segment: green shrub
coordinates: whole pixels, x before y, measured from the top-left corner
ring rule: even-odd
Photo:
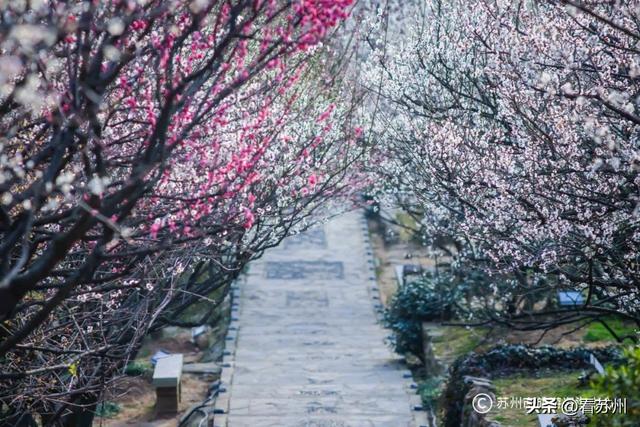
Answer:
[[[384,314],[384,325],[393,331],[392,343],[399,354],[410,353],[422,359],[422,322],[433,320],[447,320],[451,318],[452,304],[453,297],[447,276],[441,276],[437,278],[425,276],[416,281],[408,283],[401,287],[394,296]]]
[[[152,367],[150,363],[145,361],[139,360],[134,360],[127,365],[125,369],[125,374],[129,376],[136,376],[147,375],[152,371]]]
[[[420,383],[418,389],[418,394],[420,395],[422,402],[424,406],[430,408],[434,408],[441,396],[443,390],[444,384],[444,378],[439,376],[429,378]]]
[[[626,399],[626,413],[606,414],[601,414],[594,417],[595,425],[599,426],[616,427],[625,427],[640,426],[640,346],[629,348],[625,350],[624,355],[625,360],[622,364],[616,367],[608,366],[604,374],[600,375],[593,381],[592,386],[598,396],[613,399],[619,398]]]
[[[103,401],[98,404],[96,408],[96,412],[95,413],[97,417],[107,418],[111,418],[115,416],[119,413],[121,409],[119,404],[115,402],[107,401]]]

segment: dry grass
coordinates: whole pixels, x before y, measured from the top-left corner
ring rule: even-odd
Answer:
[[[506,397],[509,402],[511,398],[538,397],[576,397],[589,395],[589,389],[580,387],[578,379],[582,371],[544,371],[535,374],[527,375],[519,375],[496,379],[492,380],[496,388],[496,397]],[[488,419],[500,422],[505,427],[538,426],[536,414],[527,414],[525,409],[513,407],[509,403],[506,408],[493,408]]]

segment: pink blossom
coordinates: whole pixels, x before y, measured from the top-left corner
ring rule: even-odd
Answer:
[[[255,219],[254,213],[248,208],[244,207],[244,220],[243,227],[247,230],[251,228],[253,226]]]
[[[149,229],[151,237],[154,239],[158,238],[157,237],[157,235],[161,228],[161,225],[159,221],[156,221],[151,225]]]

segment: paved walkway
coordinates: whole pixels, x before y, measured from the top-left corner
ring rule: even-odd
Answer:
[[[271,250],[259,261],[252,264],[247,281],[241,286],[238,319],[231,325],[237,325],[237,337],[231,336],[228,340],[237,342],[226,359],[228,363],[223,371],[222,381],[227,390],[219,398],[218,411],[229,414],[216,417],[215,426],[246,427],[403,427],[416,425],[412,403],[409,373],[383,341],[387,334],[376,322],[374,306],[376,294],[371,258],[362,216],[359,212],[341,216],[325,226],[288,239],[278,248]]]

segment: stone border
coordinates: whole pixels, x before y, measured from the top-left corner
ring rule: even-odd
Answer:
[[[375,267],[375,257],[369,234],[368,218],[365,210],[361,218],[361,226],[367,259],[366,260],[368,267],[367,290],[373,302],[373,308],[375,311],[376,320],[383,329],[391,334],[391,330],[384,327],[383,318],[384,308],[381,302],[380,295],[380,289],[377,282]],[[409,369],[404,369],[402,372],[403,377],[408,380],[405,389],[407,393],[412,414],[414,427],[435,427],[433,423],[431,422],[427,412],[423,407],[421,397],[417,394],[417,385],[412,381],[413,375]]]
[[[494,403],[496,399],[495,393],[496,389],[491,380],[487,378],[482,378],[471,376],[464,376],[463,379],[464,384],[467,385],[468,390],[463,399],[462,412],[465,426],[484,427],[501,427],[500,422],[491,421],[487,420],[488,413],[479,413],[473,409],[473,403],[477,395],[483,394],[489,396]]]
[[[243,275],[243,278],[235,281],[231,286],[230,291],[231,301],[230,320],[226,336],[220,375],[218,393],[214,403],[213,416],[213,427],[227,427],[227,415],[229,411],[231,385],[235,368],[235,354],[237,346],[238,334],[238,318],[240,307],[239,303],[241,292],[239,284],[240,280],[245,280]]]

